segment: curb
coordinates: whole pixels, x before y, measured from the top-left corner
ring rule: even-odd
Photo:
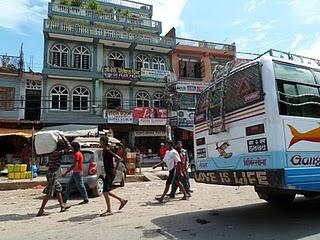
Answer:
[[[23,189],[30,189],[39,186],[46,186],[47,182],[45,179],[41,179],[37,180],[38,179],[30,180],[7,180],[7,179],[3,181],[0,181],[0,191],[5,191]],[[139,182],[152,181],[144,175],[142,174],[138,174],[140,175],[127,175],[126,182]]]

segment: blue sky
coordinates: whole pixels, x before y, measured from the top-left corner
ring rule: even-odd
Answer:
[[[177,35],[181,37],[217,42],[229,43],[236,42],[237,51],[261,53],[271,48],[287,51],[312,57],[320,58],[320,1],[316,0],[173,0],[142,0],[140,1],[154,5],[154,19],[162,21],[164,33],[174,26],[177,30]],[[3,0],[0,12],[0,35],[1,39],[0,54],[18,55],[21,43],[24,43],[25,60],[28,65],[33,57],[33,69],[40,71],[42,66],[43,45],[42,22],[46,14],[48,0]]]

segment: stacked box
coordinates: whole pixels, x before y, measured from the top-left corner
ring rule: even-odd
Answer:
[[[11,179],[22,179],[31,178],[31,172],[27,172],[27,165],[25,164],[8,164],[8,178]]]

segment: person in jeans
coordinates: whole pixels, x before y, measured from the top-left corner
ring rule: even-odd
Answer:
[[[84,200],[78,204],[87,204],[89,203],[88,196],[84,183],[83,178],[83,167],[84,157],[80,150],[80,144],[76,142],[74,142],[70,144],[72,146],[74,151],[73,156],[74,160],[72,165],[69,169],[68,167],[67,171],[61,176],[64,177],[71,171],[73,171],[73,172],[68,183],[66,191],[64,197],[64,203],[66,203],[69,199],[71,191],[74,185],[75,185],[78,190],[80,193],[83,199]]]
[[[189,197],[191,196],[190,192],[190,186],[188,174],[188,169],[189,161],[188,154],[186,150],[182,148],[182,141],[177,141],[176,148],[176,149],[179,154],[181,161],[180,179],[180,180],[184,187]],[[174,198],[178,187],[178,186],[175,181],[172,185],[171,191],[168,195],[171,197],[169,198]]]
[[[100,139],[100,145],[103,149],[103,160],[105,173],[103,189],[103,195],[104,195],[107,207],[106,211],[99,215],[102,216],[107,216],[112,215],[110,196],[118,200],[120,203],[118,210],[121,210],[127,203],[129,201],[118,196],[113,193],[111,193],[112,188],[112,184],[116,174],[116,170],[117,170],[121,159],[117,154],[113,153],[109,147],[108,142],[108,137],[103,135]],[[113,158],[114,159],[116,160],[116,166],[114,166]]]
[[[37,216],[41,216],[46,215],[44,211],[44,209],[48,201],[54,194],[55,193],[57,194],[57,198],[60,206],[60,212],[63,212],[67,210],[70,206],[66,206],[63,202],[62,196],[61,191],[62,193],[62,187],[58,180],[57,181],[58,175],[59,170],[60,172],[61,161],[62,155],[73,150],[68,140],[62,135],[60,135],[61,140],[60,138],[57,142],[57,145],[56,150],[49,155],[48,167],[47,176],[46,174],[47,181],[47,185],[43,191],[46,195],[43,200],[40,208],[37,214]]]
[[[173,182],[176,182],[180,190],[184,195],[182,199],[180,200],[187,200],[188,198],[187,192],[181,183],[180,179],[182,171],[181,160],[179,154],[173,147],[173,141],[171,140],[167,140],[166,143],[166,147],[167,151],[164,157],[163,162],[165,162],[168,168],[169,172],[169,176],[166,182],[165,188],[161,197],[156,197],[156,201],[157,200],[161,203],[163,203],[164,198],[169,190],[170,186]]]

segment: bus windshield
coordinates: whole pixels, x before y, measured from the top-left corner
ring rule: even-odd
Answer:
[[[320,116],[320,72],[314,71],[310,69],[305,68],[287,64],[275,62],[274,65],[275,76],[277,85],[278,95],[279,109],[280,115],[296,116],[305,117],[312,117],[319,118]]]

